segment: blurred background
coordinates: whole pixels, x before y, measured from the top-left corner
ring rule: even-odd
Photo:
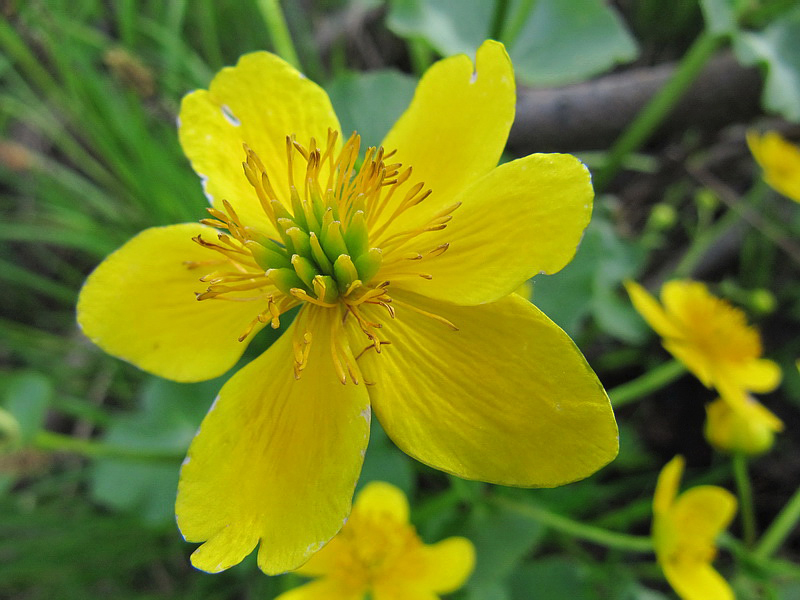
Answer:
[[[479,564],[466,587],[451,597],[476,600],[673,598],[650,554],[632,555],[587,543],[483,500],[498,492],[594,526],[648,536],[654,481],[661,466],[679,452],[687,457],[689,482],[732,486],[731,463],[703,440],[704,406],[714,395],[690,376],[676,377],[646,393],[620,387],[667,364],[669,357],[631,306],[620,284],[629,277],[657,290],[667,278],[690,277],[708,282],[716,293],[743,308],[762,331],[766,355],[782,365],[785,380],[777,391],[760,399],[787,425],[771,451],[750,463],[757,521],[763,528],[786,502],[800,482],[800,380],[794,360],[800,355],[800,205],[767,188],[744,140],[747,129],[776,130],[797,144],[800,138],[800,3],[796,0],[571,0],[300,0],[281,3],[303,72],[327,89],[345,132],[357,130],[368,144],[377,144],[411,99],[418,76],[438,57],[473,52],[489,36],[506,43],[518,76],[519,104],[505,159],[535,152],[574,152],[592,169],[597,193],[593,219],[575,260],[557,275],[536,277],[525,293],[574,338],[618,405],[622,452],[616,461],[589,480],[554,490],[496,490],[485,484],[457,480],[415,462],[392,445],[375,421],[361,485],[372,479],[391,481],[410,495],[413,521],[426,542],[463,534],[476,544]],[[109,598],[271,598],[301,582],[297,576],[265,577],[251,560],[216,576],[193,570],[172,516],[178,470],[189,441],[225,378],[197,384],[177,384],[151,376],[102,352],[83,337],[75,322],[75,302],[83,280],[105,256],[145,227],[201,220],[208,202],[178,144],[175,122],[181,96],[207,86],[215,72],[248,51],[280,49],[273,0],[0,0],[0,408],[0,598],[19,600]],[[800,599],[800,572],[765,573],[726,553],[719,564],[742,598]],[[257,336],[242,362],[262,352],[279,334],[267,328]],[[796,535],[780,552],[784,560],[797,561],[800,543]]]

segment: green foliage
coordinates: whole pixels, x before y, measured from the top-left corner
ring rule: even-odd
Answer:
[[[534,85],[558,85],[580,81],[607,70],[616,64],[631,61],[637,57],[636,43],[627,31],[614,9],[599,0],[578,0],[567,3],[556,0],[512,1],[499,31],[490,31],[497,2],[481,0],[393,0],[387,25],[402,37],[422,39],[442,55],[462,53],[472,55],[483,40],[493,37],[505,43],[514,65],[516,75],[521,81]]]
[[[95,501],[114,510],[131,513],[147,524],[161,526],[174,523],[174,502],[181,460],[221,384],[220,379],[194,384],[179,384],[151,376],[143,383],[138,411],[116,417],[106,431],[103,439],[106,443],[129,450],[134,456],[136,451],[174,453],[175,460],[148,461],[102,458],[94,462],[90,479],[92,496]]]
[[[758,65],[766,72],[766,78],[762,101],[766,109],[780,114],[791,121],[800,122],[800,45],[796,42],[800,36],[800,7],[796,7],[768,25],[762,31],[741,31],[736,34],[734,40],[734,48],[740,61],[748,65]]]

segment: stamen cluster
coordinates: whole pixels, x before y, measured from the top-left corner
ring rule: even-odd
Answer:
[[[279,327],[281,313],[301,303],[343,311],[342,324],[351,314],[377,353],[385,342],[378,335],[381,324],[367,319],[359,308],[369,304],[383,307],[391,319],[396,315],[388,292],[390,281],[377,276],[432,278],[427,273],[407,269],[403,264],[441,255],[450,245],[445,243],[428,250],[408,252],[408,246],[420,233],[445,229],[458,203],[429,218],[423,225],[396,232],[386,230],[401,214],[425,200],[430,194],[422,182],[410,186],[400,202],[393,201],[394,192],[409,180],[413,169],[385,163],[395,152],[386,153],[383,148],[369,148],[361,166],[357,167],[360,138],[355,132],[336,153],[338,134],[329,130],[325,150],[318,148],[313,137],[307,149],[292,136],[286,138],[289,206],[279,200],[266,169],[256,153],[245,144],[244,173],[273,229],[269,234],[244,225],[232,205],[223,199],[222,209],[208,208],[213,218],[205,219],[201,223],[229,232],[218,234],[218,243],[195,237],[197,243],[223,254],[226,259],[206,262],[202,265],[224,265],[234,269],[215,271],[201,278],[210,287],[197,295],[199,301],[213,298],[235,301],[263,300],[267,305],[240,336],[239,340],[245,340],[259,323]],[[295,337],[295,373],[298,378],[307,361],[311,340],[309,320],[315,316],[301,313],[298,321],[307,321]],[[332,336],[342,348],[334,348],[334,358],[343,383],[349,375],[356,383],[360,378],[354,357],[338,333]],[[303,180],[299,187],[295,181],[295,162],[299,156],[306,164]],[[243,297],[239,294],[248,290],[260,290],[259,296]]]

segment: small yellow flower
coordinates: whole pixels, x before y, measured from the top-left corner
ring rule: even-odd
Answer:
[[[760,135],[754,130],[747,133],[747,141],[754,158],[764,171],[764,179],[774,190],[800,203],[800,148],[787,141],[778,133],[773,130]]]
[[[764,406],[749,395],[743,405],[732,405],[720,397],[706,407],[707,417],[705,427],[705,435],[710,444],[719,450],[731,453],[739,452],[751,455],[760,454],[772,447],[775,433],[783,430],[783,422]]]
[[[409,520],[409,505],[401,490],[385,482],[371,482],[358,494],[350,517],[340,533],[296,572],[300,574],[320,578],[283,594],[275,600],[362,600],[368,592],[373,600],[420,599],[435,600],[442,594],[457,590],[464,584],[474,568],[475,552],[473,544],[466,538],[452,537],[432,545],[423,544]]]
[[[458,476],[509,485],[551,487],[586,477],[611,460],[618,450],[616,422],[603,386],[568,336],[514,289],[535,274],[556,272],[571,260],[591,213],[593,194],[588,171],[574,156],[536,154],[497,167],[513,119],[515,100],[513,68],[502,44],[490,41],[479,48],[475,65],[464,55],[435,63],[421,80],[411,105],[378,148],[370,148],[359,167],[359,136],[344,137],[326,92],[279,58],[264,51],[243,56],[235,67],[222,69],[208,88],[185,96],[180,111],[179,138],[211,201],[210,217],[200,223],[147,229],[107,258],[87,280],[78,303],[78,319],[86,335],[105,350],[162,377],[188,382],[216,377],[234,366],[254,334],[265,326],[279,327],[287,310],[299,308],[293,322],[272,346],[226,382],[192,443],[181,473],[176,508],[178,527],[189,542],[205,542],[192,556],[194,566],[214,573],[238,563],[258,546],[259,568],[270,574],[297,568],[339,531],[348,515],[366,449],[373,410],[393,442],[415,459]]]
[[[737,502],[733,494],[720,487],[707,485],[694,487],[678,495],[678,490],[684,467],[683,457],[677,456],[664,467],[659,476],[653,500],[653,541],[658,562],[668,582],[683,600],[732,600],[734,595],[729,585],[711,565],[716,555],[715,539],[730,523],[736,511]]]
[[[673,280],[664,284],[661,293],[661,305],[639,284],[628,280],[625,285],[634,307],[661,337],[665,349],[678,359],[707,387],[713,387],[730,403],[745,404],[747,392],[769,392],[776,388],[781,378],[780,368],[775,362],[761,358],[762,350],[760,335],[754,327],[748,325],[744,312],[710,293],[703,283],[686,280]]]

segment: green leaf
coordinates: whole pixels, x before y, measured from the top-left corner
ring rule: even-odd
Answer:
[[[767,110],[778,113],[791,121],[800,122],[800,43],[800,6],[777,19],[759,32],[740,32],[734,36],[734,50],[739,60],[746,65],[760,65],[766,72],[765,84],[761,103]]]
[[[634,60],[638,54],[637,45],[614,9],[602,0],[537,0],[535,6],[511,48],[510,53],[518,78],[525,83],[542,86],[556,86],[581,81],[607,70],[617,64]]]
[[[409,497],[413,494],[415,485],[414,471],[409,457],[395,446],[388,437],[374,416],[370,426],[370,439],[357,489],[358,491],[367,483],[371,481],[385,481],[398,487]]]
[[[600,600],[600,597],[593,588],[589,569],[584,565],[570,559],[558,557],[548,557],[523,566],[510,579],[512,600],[550,600],[558,598],[568,598],[572,600]]]
[[[471,600],[493,600],[504,597],[499,584],[519,565],[524,558],[540,541],[545,531],[542,525],[525,517],[513,513],[493,509],[479,508],[471,513],[464,535],[472,540],[475,545],[477,560],[475,570],[467,584],[467,597]]]
[[[43,426],[47,410],[53,396],[54,390],[52,381],[43,374],[31,371],[14,374],[7,383],[3,399],[3,404],[13,418],[17,421],[22,443],[29,442]]]
[[[586,231],[575,258],[558,274],[534,277],[533,302],[573,337],[578,337],[586,319],[590,314],[605,332],[626,342],[635,343],[643,339],[648,331],[630,304],[617,293],[623,280],[634,277],[639,270],[644,259],[644,253],[641,247],[635,243],[621,238],[616,232],[612,223],[597,211]]]
[[[363,73],[346,73],[335,78],[326,88],[339,119],[344,135],[348,136],[352,131],[356,131],[362,136],[362,150],[369,146],[378,146],[391,127],[409,105],[416,85],[416,80],[412,77],[393,70],[382,70]]]
[[[396,34],[405,38],[423,38],[435,49],[444,56],[462,53],[473,56],[477,48],[488,36],[494,10],[494,2],[483,0],[392,0],[387,20],[387,26]]]
[[[139,410],[132,414],[117,417],[107,431],[104,439],[107,443],[136,450],[175,452],[176,456],[184,454],[220,385],[220,380],[191,384],[180,384],[151,376],[144,385]],[[181,459],[177,458],[173,464],[169,464],[117,459],[100,459],[94,463],[91,478],[91,494],[96,501],[116,510],[135,513],[146,523],[153,525],[172,523],[174,519],[174,505]]]
[[[503,39],[514,64],[516,75],[522,82],[534,85],[560,85],[580,81],[607,70],[617,64],[635,59],[638,54],[636,43],[614,9],[601,0],[537,0],[529,14],[519,14],[524,0],[511,3],[504,29],[512,39]],[[489,37],[495,3],[481,0],[393,0],[387,22],[388,27],[398,35],[408,38],[422,38],[443,56],[465,53],[473,57],[478,46]]]

